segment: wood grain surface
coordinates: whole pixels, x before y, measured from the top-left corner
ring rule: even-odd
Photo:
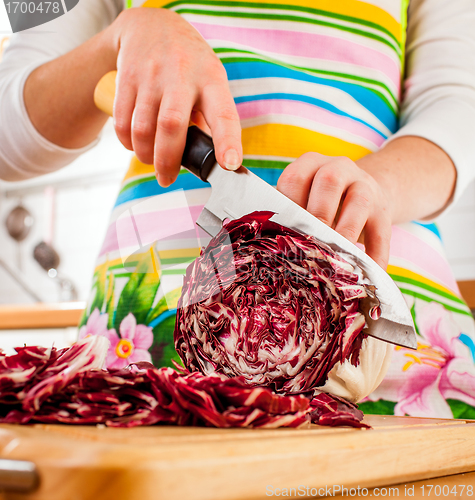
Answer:
[[[265,430],[189,428],[162,426],[120,429],[77,426],[42,425],[28,426],[0,425],[0,446],[2,458],[31,460],[37,465],[41,479],[40,489],[32,495],[5,494],[5,500],[133,500],[166,499],[207,500],[254,500],[268,498],[268,488],[308,486],[317,488],[328,485],[371,487],[401,483],[471,471],[475,471],[475,421],[421,419],[406,417],[366,416],[373,430],[311,426],[307,428]]]
[[[83,313],[85,306],[85,302],[66,302],[62,303],[50,303],[15,305],[4,305],[0,306],[0,330],[13,329],[23,329],[54,328],[73,327],[77,326]]]
[[[335,499],[352,498],[357,498],[359,499],[372,497],[401,498],[407,498],[413,500],[430,500],[443,499],[448,500],[452,499],[473,500],[475,497],[475,472],[445,476],[421,481],[401,483],[373,489],[372,488],[367,491],[356,491],[356,495],[352,496],[350,491],[346,492],[342,495],[334,496]]]
[[[468,280],[466,281],[459,281],[458,284],[461,294],[471,310],[475,310],[475,280]]]

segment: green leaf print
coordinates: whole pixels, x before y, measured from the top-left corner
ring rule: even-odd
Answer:
[[[90,305],[90,307],[85,309],[80,321],[78,327],[79,328],[85,325],[91,313],[97,308],[101,313],[104,304],[105,292],[105,288],[108,264],[108,260],[106,262],[98,267],[95,272],[93,276],[93,284],[92,289],[95,293],[94,298]]]
[[[102,312],[105,296],[106,278],[107,276],[108,262],[106,262],[98,267],[94,275],[94,282],[93,289],[95,289],[95,296],[90,308],[91,314],[96,308]]]
[[[471,406],[464,402],[458,400],[450,399],[446,400],[450,407],[452,411],[454,418],[461,419],[475,419],[475,407]]]
[[[397,403],[385,400],[379,400],[377,401],[369,401],[358,404],[359,409],[363,411],[365,414],[382,415],[394,415],[394,409]]]
[[[88,317],[89,316],[87,308],[86,308],[83,313],[80,320],[78,325],[78,329],[80,329],[82,326],[86,325]]]
[[[168,307],[166,297],[162,297],[155,306],[152,310],[150,310],[146,318],[145,323],[146,325],[150,325],[150,324],[154,319],[158,317],[164,312],[168,310]]]
[[[153,328],[154,341],[150,350],[154,366],[159,367],[173,367],[172,360],[173,360],[182,365],[182,363],[175,349],[173,335],[175,326],[176,316],[174,315],[168,317]]]
[[[160,283],[158,269],[158,258],[152,249],[141,256],[137,264],[136,269],[123,289],[118,302],[114,324],[116,331],[119,332],[120,325],[122,321],[129,313],[133,313],[138,324],[145,324],[145,320],[153,303],[157,291]],[[149,272],[151,259],[154,264],[154,268],[155,272]]]
[[[153,309],[149,312],[145,321],[145,325],[149,325],[153,320],[157,318],[167,310],[176,308],[178,300],[181,294],[181,288],[176,288],[178,289],[173,290],[160,299]]]
[[[114,327],[114,304],[115,306],[114,297],[114,291],[115,283],[114,276],[112,272],[110,272],[109,275],[108,287],[106,301],[106,311],[108,315],[108,328],[111,329]]]
[[[411,308],[410,310],[412,318],[415,328],[416,334],[420,335],[420,330],[419,332],[418,326],[416,320],[415,304],[415,300],[414,303]]]

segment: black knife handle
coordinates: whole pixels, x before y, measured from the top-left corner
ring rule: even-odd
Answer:
[[[196,126],[192,125],[188,129],[185,149],[182,159],[182,165],[199,178],[205,182],[213,166],[216,162],[214,147],[211,137],[205,133]]]

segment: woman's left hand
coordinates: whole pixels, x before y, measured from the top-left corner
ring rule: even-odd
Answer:
[[[388,265],[392,218],[389,196],[378,183],[375,178],[360,168],[355,162],[345,157],[331,157],[311,152],[305,154],[286,167],[278,180],[277,189],[326,224],[330,226],[353,243],[357,242],[363,234],[366,252],[385,270]]]

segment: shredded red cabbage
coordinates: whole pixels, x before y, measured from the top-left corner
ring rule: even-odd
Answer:
[[[364,415],[362,411],[358,409],[357,405],[347,401],[334,395],[320,393],[314,397],[310,402],[309,416],[312,422],[320,425],[333,426],[349,426],[363,428],[369,428],[371,427],[362,422]]]
[[[3,356],[0,362],[0,421],[4,423],[35,423],[104,424],[110,426],[129,427],[154,424],[268,428],[279,427],[297,427],[308,421],[309,400],[302,396],[282,396],[264,388],[251,387],[239,378],[230,379],[220,375],[205,376],[197,372],[183,375],[170,368],[155,369],[150,363],[142,363],[123,370],[105,370],[91,369],[92,364],[107,351],[102,342],[103,338],[97,336],[88,338],[68,349],[19,348],[16,355],[8,357]]]
[[[170,368],[155,369],[150,363],[140,363],[121,370],[99,370],[94,366],[108,349],[101,336],[87,338],[70,348],[60,350],[37,347],[19,348],[14,356],[0,356],[0,422],[24,424],[34,423],[99,424],[115,427],[130,427],[155,424],[230,427],[274,428],[279,427],[298,427],[311,421],[323,425],[350,425],[356,427],[368,427],[360,422],[363,415],[354,405],[325,394],[315,397],[312,401],[301,395],[279,395],[267,388],[252,387],[240,377],[231,378],[217,374],[206,376],[198,372],[181,374]]]
[[[333,366],[346,360],[357,366],[366,321],[358,309],[359,300],[372,294],[371,287],[361,284],[351,265],[319,241],[270,221],[271,212],[257,212],[227,224],[187,271],[180,300],[175,331],[176,348],[185,366],[185,374],[169,368],[157,369],[145,362],[120,370],[100,370],[107,350],[107,340],[100,336],[89,337],[69,348],[60,350],[37,347],[18,348],[14,356],[0,355],[0,421],[9,423],[56,422],[75,424],[101,424],[126,427],[157,424],[227,427],[297,427],[309,421],[323,425],[369,427],[362,423],[363,413],[354,405],[340,398],[319,392]]]

